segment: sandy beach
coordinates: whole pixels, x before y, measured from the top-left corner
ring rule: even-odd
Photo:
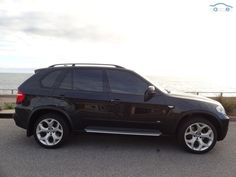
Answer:
[[[0,95],[0,105],[3,105],[5,103],[15,103],[16,99],[16,95]]]

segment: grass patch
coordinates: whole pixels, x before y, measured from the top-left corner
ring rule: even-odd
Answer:
[[[223,107],[224,107],[227,114],[230,115],[235,112],[236,108],[236,103],[231,101],[230,99],[227,99],[227,97],[224,97],[220,95],[221,96],[216,97],[215,100],[221,103]]]

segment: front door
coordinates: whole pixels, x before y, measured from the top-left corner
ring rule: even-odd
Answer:
[[[147,101],[144,101],[144,94],[149,85],[151,84],[140,76],[133,72],[124,70],[115,70],[107,69],[106,71],[107,75],[107,79],[109,84],[110,91],[109,95],[113,112],[115,117],[117,117],[121,120],[120,126],[126,127],[139,128],[154,128],[158,127],[168,111],[169,108],[165,105],[165,101],[163,96],[162,96],[161,92],[157,93],[154,97]]]

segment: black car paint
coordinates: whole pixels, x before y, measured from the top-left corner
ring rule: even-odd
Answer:
[[[192,115],[200,115],[205,116],[216,125],[218,136],[218,140],[222,140],[226,136],[229,120],[227,116],[217,112],[216,107],[219,103],[210,99],[189,95],[181,95],[161,92],[157,87],[157,93],[150,99],[144,102],[144,95],[126,94],[110,93],[109,83],[107,78],[106,71],[111,68],[99,67],[97,69],[103,70],[103,84],[104,91],[102,92],[79,91],[59,89],[58,86],[64,76],[72,68],[64,67],[59,67],[57,68],[49,68],[37,70],[36,74],[22,84],[18,89],[26,94],[26,98],[23,103],[16,105],[14,118],[16,123],[19,127],[27,129],[27,134],[29,137],[32,133],[34,122],[39,114],[45,113],[49,111],[53,111],[64,115],[70,126],[73,131],[81,131],[88,126],[94,126],[132,128],[158,129],[164,134],[176,134],[178,127],[183,119],[191,118]],[[41,79],[49,73],[56,70],[64,70],[57,79],[52,88],[43,87],[40,83]],[[153,85],[151,83],[132,71],[121,68],[112,68],[117,70],[123,70],[127,72],[133,73],[149,85]],[[72,69],[86,69],[92,67],[75,67]]]

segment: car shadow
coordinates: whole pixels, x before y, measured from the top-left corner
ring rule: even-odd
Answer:
[[[167,151],[168,150],[172,150],[176,152],[176,150],[181,151],[183,151],[182,150],[177,142],[176,137],[172,136],[166,136],[154,137],[142,136],[120,135],[98,134],[74,134],[72,135],[71,135],[68,141],[65,146],[69,148],[88,148],[90,147],[98,149],[102,149],[131,150],[136,150],[136,151],[145,149],[160,152],[163,150]]]

